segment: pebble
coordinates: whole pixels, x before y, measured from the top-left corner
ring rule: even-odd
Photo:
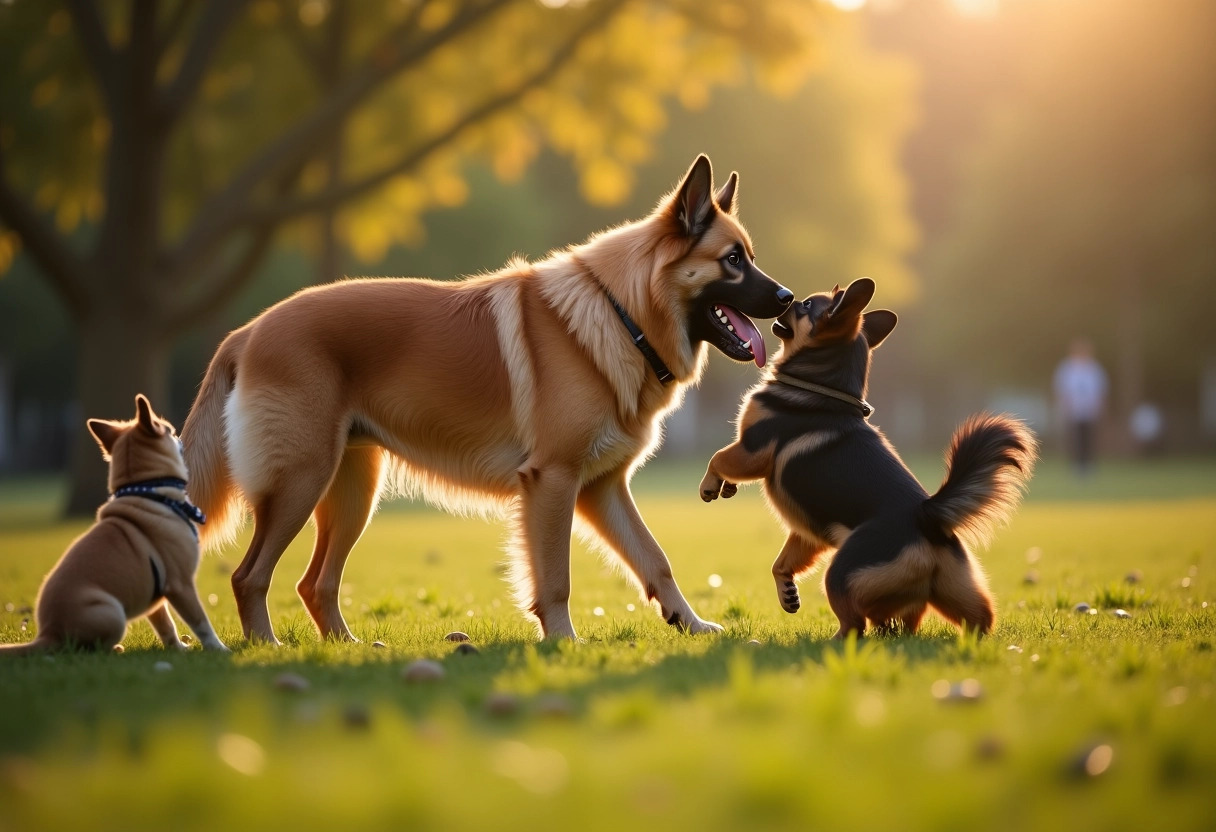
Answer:
[[[123,653],[125,649],[123,645],[121,643],[115,644],[113,648],[113,652],[118,653]]]
[[[459,631],[455,631],[449,633],[444,637],[446,641],[453,642],[466,642],[470,641],[470,636],[466,633]]]
[[[1125,581],[1130,584],[1136,584],[1142,581],[1143,575],[1140,570],[1133,570],[1125,576]]]
[[[1132,617],[1130,613],[1125,610],[1120,608],[1113,611],[1113,615],[1118,618],[1123,619],[1128,619]]]
[[[1086,747],[1076,754],[1068,765],[1069,773],[1076,777],[1096,777],[1105,773],[1113,760],[1113,748],[1107,744],[1097,744]]]
[[[381,641],[374,641],[371,646],[378,649],[382,649],[386,647],[385,643]]]
[[[174,668],[171,663],[161,660],[163,661],[158,661],[153,665],[153,669],[158,672],[165,672],[170,671]]]
[[[972,677],[955,683],[950,683],[946,680],[938,680],[931,687],[931,694],[940,701],[973,702],[978,701],[983,695],[982,685]]]
[[[1023,585],[1034,585],[1039,583],[1040,577],[1038,571],[1034,570],[1030,570],[1023,576]]]
[[[545,695],[538,698],[535,705],[536,713],[542,716],[556,718],[568,718],[573,716],[573,704],[566,696],[554,693]]]
[[[276,676],[273,683],[276,689],[289,692],[302,692],[310,689],[310,682],[304,677],[298,674],[291,672],[284,672]]]
[[[193,639],[192,635],[188,633],[182,633],[180,637],[181,643],[188,644],[192,643]]]
[[[456,654],[467,655],[475,655],[480,653],[480,650],[472,644],[467,642],[459,643],[454,651]]]
[[[975,749],[976,756],[983,760],[993,760],[1004,756],[1005,750],[1005,744],[1000,738],[990,735],[981,738],[977,743]]]
[[[519,711],[520,705],[519,698],[514,694],[507,692],[494,692],[487,697],[484,703],[484,709],[489,715],[497,717],[506,717],[515,715]]]
[[[342,722],[347,728],[363,730],[370,727],[371,717],[370,712],[364,705],[352,704],[344,708],[342,714]]]
[[[443,679],[446,674],[442,665],[436,661],[424,659],[420,659],[410,663],[401,670],[401,677],[408,682],[433,682]]]
[[[1074,612],[1081,613],[1087,613],[1091,611],[1091,607],[1088,603],[1082,602],[1074,605]]]
[[[756,639],[752,639],[747,642],[748,645],[755,646],[761,646],[762,643]]]

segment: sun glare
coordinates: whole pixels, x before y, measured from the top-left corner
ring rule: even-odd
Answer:
[[[867,0],[830,0],[831,4],[844,11],[854,11],[860,9],[865,5]]]

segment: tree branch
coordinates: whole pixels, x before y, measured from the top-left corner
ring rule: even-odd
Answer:
[[[161,26],[157,36],[157,51],[158,57],[162,55],[177,37],[189,15],[194,0],[178,0],[165,23]]]
[[[430,156],[447,145],[461,134],[515,103],[530,91],[544,84],[572,59],[581,43],[604,25],[627,0],[601,0],[595,5],[596,13],[558,47],[543,66],[514,87],[482,103],[449,127],[426,141],[393,163],[369,175],[313,194],[257,207],[236,216],[235,223],[281,222],[303,215],[328,209],[366,193],[394,178],[416,168]]]
[[[215,51],[235,16],[247,4],[248,0],[209,0],[198,24],[176,76],[160,95],[159,114],[166,124],[175,121],[192,101],[210,63]]]
[[[316,108],[259,151],[232,178],[227,187],[207,200],[197,212],[198,219],[169,257],[171,264],[187,263],[214,245],[235,228],[234,217],[239,213],[253,190],[277,172],[308,157],[320,142],[332,135],[333,123],[345,117],[390,78],[421,61],[465,30],[514,0],[485,0],[466,5],[443,26],[425,35],[410,49],[404,49],[398,41],[406,34],[399,25],[372,50],[368,60]]]
[[[64,302],[73,318],[78,320],[84,317],[89,305],[85,264],[69,248],[67,242],[25,198],[15,190],[4,174],[2,154],[0,157],[0,217],[20,238],[22,245],[36,262]]]
[[[103,95],[107,102],[110,113],[114,112],[118,99],[119,69],[113,48],[106,33],[104,24],[99,13],[97,4],[91,0],[67,0],[66,4],[72,17],[73,26],[88,61],[92,67]]]

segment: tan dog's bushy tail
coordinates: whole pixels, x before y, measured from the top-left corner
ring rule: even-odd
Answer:
[[[957,534],[970,545],[983,546],[997,527],[1007,521],[1019,503],[1033,470],[1037,455],[1037,442],[1032,432],[1019,420],[1003,415],[980,414],[970,418],[955,431],[946,455],[947,473],[940,489],[924,503],[924,512],[928,519],[947,532]]]
[[[233,332],[222,342],[209,366],[181,433],[183,454],[189,475],[188,491],[192,500],[205,514],[208,520],[200,528],[200,542],[205,549],[230,540],[235,534],[244,516],[244,502],[232,477],[226,449],[225,407],[235,385],[237,363],[249,334],[245,328]]]

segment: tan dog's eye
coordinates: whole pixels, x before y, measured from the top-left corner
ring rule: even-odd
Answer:
[[[731,266],[738,267],[742,260],[740,253],[737,250],[733,250],[727,255],[726,260]]]

